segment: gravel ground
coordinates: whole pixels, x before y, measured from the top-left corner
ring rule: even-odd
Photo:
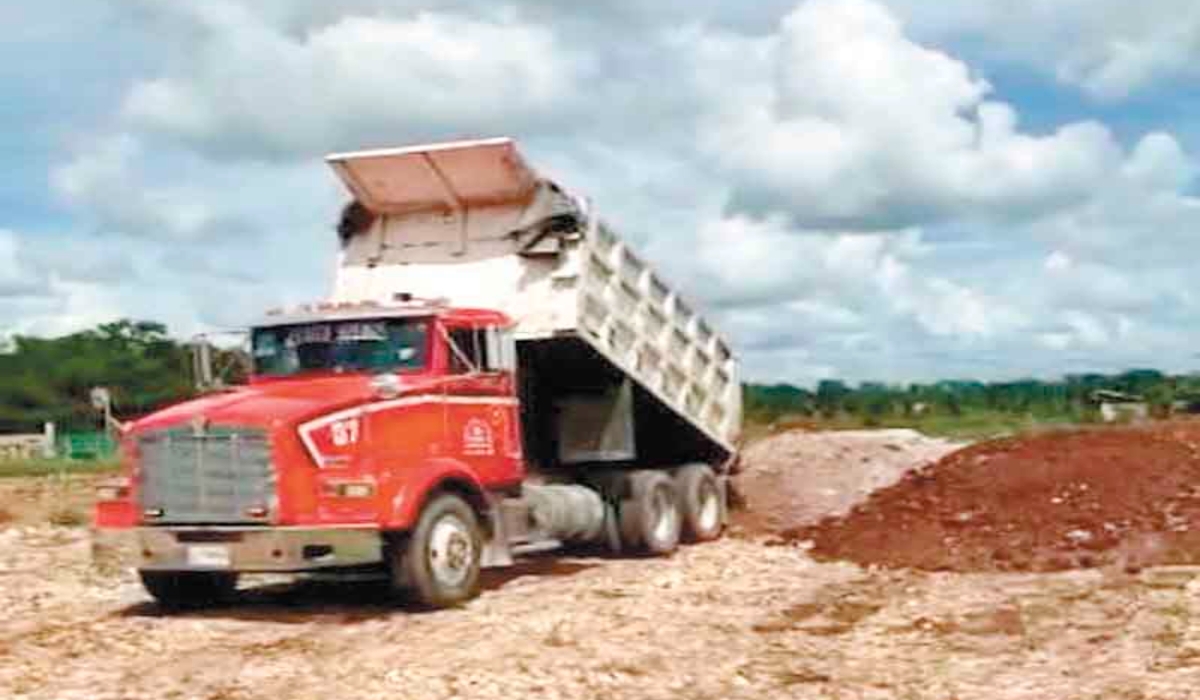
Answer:
[[[484,596],[460,609],[417,614],[373,587],[253,580],[231,605],[201,612],[165,615],[151,603],[126,569],[100,573],[91,563],[91,541],[85,528],[17,523],[0,531],[0,699],[75,699],[195,698],[208,700],[341,698],[755,698],[1006,699],[1194,698],[1200,683],[1200,587],[1189,570],[1147,570],[1138,575],[1097,571],[966,574],[873,569],[846,563],[817,563],[798,546],[774,546],[752,534],[684,549],[668,559],[542,558],[489,575]]]

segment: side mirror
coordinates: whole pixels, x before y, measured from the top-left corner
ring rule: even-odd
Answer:
[[[192,357],[192,366],[195,388],[202,392],[213,388],[215,383],[212,361],[212,346],[205,335],[201,334],[194,337],[190,345]]]
[[[91,404],[103,417],[105,430],[112,430],[119,434],[125,431],[125,424],[113,417],[112,412],[112,403],[111,392],[105,387],[95,387],[90,390],[89,397]]]
[[[230,374],[249,359],[249,334],[245,331],[219,331],[214,334],[199,334],[193,337],[189,345],[192,362],[192,375],[195,387],[198,392],[203,392],[221,389],[227,386]],[[213,335],[235,337],[239,339],[227,345],[218,346],[212,341]],[[221,367],[217,367],[218,362],[214,358],[214,353],[219,353]],[[249,367],[243,369],[248,373]]]

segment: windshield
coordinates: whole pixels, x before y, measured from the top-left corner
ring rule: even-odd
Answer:
[[[328,322],[292,325],[255,329],[252,338],[255,372],[260,375],[283,376],[309,371],[399,371],[420,369],[425,366],[427,342],[427,319],[389,319]]]

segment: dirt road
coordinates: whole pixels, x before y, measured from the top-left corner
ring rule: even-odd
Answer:
[[[207,700],[353,698],[765,698],[1140,698],[1194,698],[1200,685],[1200,586],[1184,572],[1131,575],[1095,570],[1054,573],[968,574],[866,569],[848,563],[817,563],[797,546],[770,546],[752,535],[684,549],[670,559],[546,558],[489,576],[484,596],[461,609],[421,614],[404,609],[373,587],[255,582],[230,606],[198,613],[162,615],[127,572],[103,575],[92,569],[86,529],[18,523],[0,529],[0,697],[19,699],[201,698]]]

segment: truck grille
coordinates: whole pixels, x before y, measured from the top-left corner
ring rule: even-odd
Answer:
[[[158,524],[261,523],[268,519],[276,504],[274,475],[270,459],[270,445],[264,430],[256,428],[209,426],[206,430],[174,429],[147,434],[139,441],[141,473],[139,486],[140,504],[144,512],[161,514],[146,520]]]

